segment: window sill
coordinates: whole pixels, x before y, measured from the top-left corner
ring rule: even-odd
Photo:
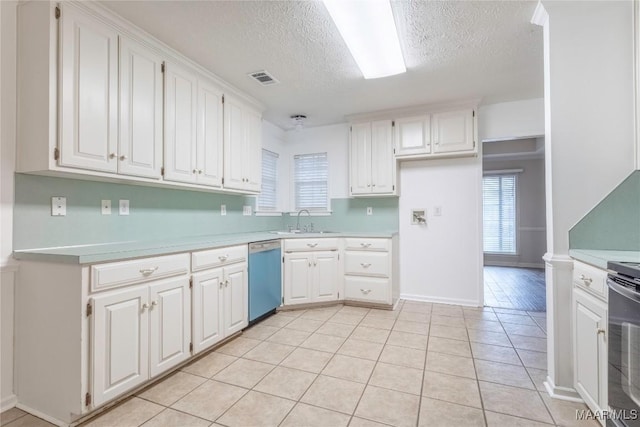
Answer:
[[[311,211],[308,216],[314,217],[321,216],[330,216],[332,215],[332,211]],[[293,217],[298,215],[298,212],[289,212],[289,216]],[[303,217],[307,216],[306,211],[305,213],[300,216]]]
[[[283,213],[278,211],[279,212],[273,211],[255,211],[254,216],[274,217],[278,217],[283,216]]]
[[[508,256],[515,257],[519,256],[519,253],[515,253],[497,252],[483,252],[484,255],[501,256]]]

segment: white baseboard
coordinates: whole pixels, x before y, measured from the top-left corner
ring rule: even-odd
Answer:
[[[13,394],[3,398],[0,402],[0,412],[3,412],[16,406],[17,402],[17,396]]]
[[[529,263],[519,262],[497,261],[485,261],[484,265],[487,266],[516,267],[514,268],[531,268],[544,269],[545,267],[544,263]]]
[[[408,294],[400,294],[400,298],[406,300],[427,302],[444,304],[455,305],[459,305],[473,307],[481,307],[482,305],[479,301],[475,300],[463,299],[456,299],[435,297],[431,297],[422,295]]]
[[[28,406],[18,402],[15,406],[20,409],[35,416],[51,423],[57,426],[63,427],[67,427],[70,425],[55,418],[43,413]]]
[[[583,399],[580,396],[576,390],[572,388],[562,387],[556,386],[553,382],[549,376],[544,382],[545,388],[550,397],[561,400],[569,401],[573,402],[584,403]]]

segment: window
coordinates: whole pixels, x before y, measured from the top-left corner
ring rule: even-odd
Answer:
[[[277,211],[277,164],[279,156],[278,154],[262,148],[262,187],[261,192],[257,199],[256,207],[257,211]]]
[[[507,254],[516,254],[516,192],[517,182],[516,175],[505,174],[503,175],[486,175],[483,179],[483,214],[484,252],[490,253]]]
[[[294,204],[296,212],[304,208],[310,211],[328,211],[328,167],[327,152],[323,153],[294,155]]]

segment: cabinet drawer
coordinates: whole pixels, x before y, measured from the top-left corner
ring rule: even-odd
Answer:
[[[386,252],[367,252],[345,251],[345,274],[366,275],[388,277],[389,275],[389,254]]]
[[[299,239],[288,239],[284,241],[284,248],[285,252],[307,251],[330,250],[339,250],[339,239],[335,238],[301,238]]]
[[[606,282],[607,276],[607,272],[598,268],[582,263],[574,260],[573,281],[576,285],[597,295],[607,300],[607,287]]]
[[[197,271],[240,262],[246,261],[248,254],[248,250],[247,245],[240,245],[236,246],[219,248],[192,253],[192,271]]]
[[[390,239],[382,238],[345,238],[345,250],[356,250],[379,251],[389,251],[390,247]]]
[[[390,284],[389,279],[383,278],[366,277],[358,276],[345,276],[345,300],[354,300],[390,304]]]
[[[91,290],[96,291],[124,286],[162,278],[185,274],[189,273],[189,253],[180,254],[149,258],[95,265],[91,266]]]

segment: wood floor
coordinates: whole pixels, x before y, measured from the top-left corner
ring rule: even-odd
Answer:
[[[489,266],[484,266],[485,300],[486,306],[529,311],[546,311],[546,297],[545,274],[543,269],[520,268]]]

